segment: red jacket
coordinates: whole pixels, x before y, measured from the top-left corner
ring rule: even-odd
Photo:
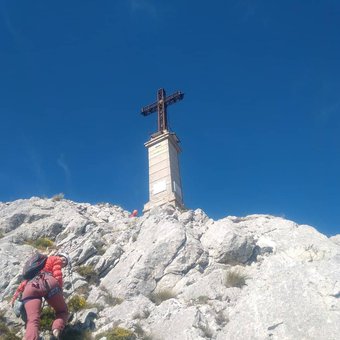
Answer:
[[[63,287],[62,262],[62,261],[61,257],[57,256],[49,256],[46,261],[44,268],[40,271],[43,271],[51,273],[53,277],[57,279],[61,288]],[[23,292],[29,280],[24,280],[26,281],[21,282],[14,295],[11,301],[12,305],[17,298],[19,294]]]
[[[62,265],[62,261],[61,257],[57,256],[49,256],[48,258],[42,271],[49,272],[51,273],[53,277],[57,279],[61,288],[63,287],[63,282]]]

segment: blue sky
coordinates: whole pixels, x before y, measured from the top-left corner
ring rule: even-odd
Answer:
[[[185,99],[168,109],[170,127],[180,137],[182,150],[180,161],[185,204],[190,209],[201,208],[214,220],[229,215],[243,216],[255,213],[274,214],[305,224],[310,224],[329,236],[340,232],[340,95],[340,5],[338,1],[282,1],[218,0],[214,1],[110,0],[35,1],[1,0],[0,5],[0,155],[0,202],[35,196],[52,196],[63,191],[66,198],[80,202],[108,202],[119,205],[128,210],[141,209],[148,200],[147,152],[143,144],[157,128],[157,115],[142,117],[140,108],[155,101],[157,89],[165,88],[168,95],[179,89],[185,93]]]

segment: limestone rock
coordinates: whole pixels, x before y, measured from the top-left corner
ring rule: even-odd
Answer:
[[[91,205],[87,203],[77,203],[63,199],[58,200],[34,198],[0,204],[0,309],[5,311],[6,322],[10,326],[21,327],[20,336],[23,332],[23,324],[8,307],[8,300],[14,292],[20,281],[23,262],[35,249],[25,243],[29,240],[47,237],[53,241],[56,249],[46,250],[50,255],[60,251],[68,253],[72,259],[73,270],[64,276],[64,293],[67,299],[75,294],[85,296],[93,308],[76,313],[72,322],[75,329],[87,329],[97,334],[114,327],[125,327],[138,334],[138,340],[149,336],[155,339],[169,340],[178,339],[277,339],[336,340],[340,332],[340,235],[326,237],[310,226],[297,224],[282,218],[266,215],[252,215],[244,217],[229,216],[217,221],[210,219],[201,209],[181,211],[171,205],[155,208],[140,217],[130,218],[128,212],[117,206],[109,204]],[[79,269],[83,267],[90,271],[88,275]]]
[[[205,247],[216,262],[221,263],[234,265],[240,263],[245,264],[251,257],[255,248],[255,241],[251,234],[242,233],[242,229],[234,225],[230,220],[226,219],[227,220],[221,220],[210,225],[208,229],[201,238],[201,244]]]
[[[340,245],[340,234],[330,237],[330,241],[331,240],[335,243],[339,245]]]
[[[174,299],[172,299],[165,302],[152,312],[147,320],[151,334],[156,338],[161,339],[172,339],[176,340],[185,339],[198,340],[200,339],[211,338],[212,334],[207,321],[203,313],[195,306],[189,306],[189,307]]]
[[[118,293],[118,296],[130,296],[138,294],[148,295],[156,288],[157,282],[164,276],[165,268],[172,263],[183,246],[185,242],[185,233],[180,223],[172,221],[166,221],[158,225],[158,228],[154,228],[154,224],[146,221],[137,239],[129,250],[123,254],[118,263],[105,277],[101,282],[107,289],[111,289]]]

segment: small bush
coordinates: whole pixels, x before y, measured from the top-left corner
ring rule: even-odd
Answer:
[[[76,269],[76,272],[80,275],[85,278],[86,281],[90,284],[97,284],[99,283],[99,279],[98,275],[94,269],[95,268],[91,265],[86,265],[88,266],[81,266]]]
[[[0,310],[0,321],[5,322],[6,320],[5,313],[7,312],[4,310]]]
[[[0,321],[0,336],[1,336],[6,333],[8,332],[8,328],[4,321]]]
[[[43,331],[47,331],[51,330],[51,327],[55,317],[55,313],[53,309],[51,307],[47,306],[42,309],[40,323],[40,329]]]
[[[173,298],[177,297],[176,296],[171,290],[168,290],[164,289],[166,290],[161,290],[157,292],[151,293],[149,297],[150,300],[157,305],[159,305],[164,301]]]
[[[65,198],[63,197],[66,196],[62,193],[61,193],[54,195],[51,199],[53,202],[60,201]]]
[[[90,292],[90,289],[89,285],[84,285],[82,286],[77,288],[75,291],[78,295],[85,296],[83,297],[87,298]]]
[[[124,300],[122,298],[116,297],[113,296],[106,287],[102,286],[100,288],[104,293],[104,297],[105,303],[109,305],[109,306],[113,306],[121,304]]]
[[[97,250],[97,254],[100,255],[104,255],[106,251],[104,244],[100,244],[102,245],[95,245],[95,246]]]
[[[0,339],[9,340],[20,340],[20,338],[19,338],[10,330],[6,324],[6,318],[5,318],[2,313],[0,320]]]
[[[142,312],[136,313],[131,317],[135,320],[147,319],[150,315],[151,313],[148,309],[144,309]]]
[[[81,296],[77,295],[75,295],[71,297],[67,304],[70,312],[77,312],[88,307],[88,305],[85,298]]]
[[[0,331],[0,339],[5,340],[21,340],[21,338],[19,338],[19,337],[15,335],[15,333],[9,330],[8,332],[3,334]]]
[[[27,239],[26,244],[28,244],[39,250],[44,251],[51,248],[54,248],[54,242],[51,240],[47,238],[39,238],[35,240],[28,240]]]
[[[105,301],[109,306],[113,306],[121,304],[124,300],[118,297],[115,297],[110,294],[108,294],[104,296]]]
[[[146,333],[142,327],[139,323],[133,325],[134,328],[134,332],[138,339],[145,340],[153,340],[153,339],[152,335]]]
[[[198,304],[207,304],[209,300],[209,297],[207,296],[199,296],[196,301],[197,301]]]
[[[0,239],[4,237],[3,231],[2,233],[0,230]]]
[[[238,270],[231,270],[233,271],[229,271],[226,275],[225,282],[225,286],[228,288],[232,287],[236,287],[241,288],[246,284],[245,281],[247,278],[247,276],[243,274]]]
[[[120,327],[116,327],[104,332],[99,334],[94,338],[97,340],[103,338],[101,337],[106,337],[107,340],[134,340],[136,339],[136,335],[132,332],[126,329]]]
[[[5,312],[4,310],[0,310],[0,339],[5,340],[20,340],[20,338],[16,336],[14,332],[7,326],[7,321],[5,316]]]

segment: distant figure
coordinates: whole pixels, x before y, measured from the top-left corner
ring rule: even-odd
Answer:
[[[138,214],[138,210],[133,210],[133,212],[128,216],[131,217],[136,217]]]
[[[41,314],[42,298],[44,298],[47,302],[55,311],[55,319],[52,325],[52,332],[54,337],[58,339],[66,324],[68,319],[68,309],[64,299],[62,290],[63,284],[63,279],[62,268],[66,267],[71,260],[67,254],[61,253],[54,256],[48,256],[37,253],[30,259],[25,264],[23,272],[24,281],[18,287],[11,301],[12,307],[19,294],[22,294],[21,299],[25,307],[27,318],[25,340],[38,340],[39,336],[40,314]]]

